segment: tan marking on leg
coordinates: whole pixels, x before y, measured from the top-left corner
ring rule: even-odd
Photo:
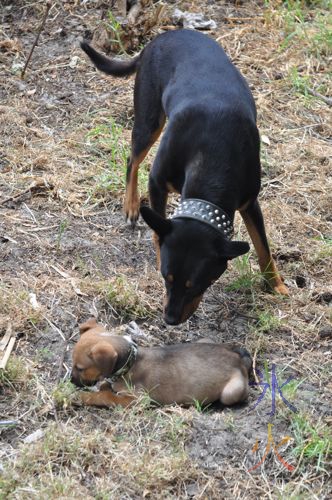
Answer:
[[[155,248],[156,254],[156,262],[157,270],[161,271],[160,270],[161,264],[160,255],[160,251],[159,238],[158,234],[154,232],[153,235],[153,240]]]
[[[126,190],[124,202],[124,210],[127,221],[128,219],[134,226],[139,216],[139,208],[140,202],[138,194],[137,186],[138,176],[138,170],[140,165],[143,161],[147,155],[150,149],[159,137],[163,128],[165,122],[165,118],[164,118],[159,128],[152,134],[150,142],[147,148],[143,151],[136,157],[132,157],[130,161],[131,167],[129,178],[126,185]]]
[[[179,191],[175,189],[175,188],[170,182],[166,182],[166,186],[169,193],[179,193]]]
[[[268,283],[271,288],[277,293],[284,295],[289,295],[288,288],[284,284],[280,275],[278,271],[274,260],[270,252],[269,253],[263,244],[260,236],[254,224],[249,216],[245,212],[241,212],[241,215],[244,221],[249,234],[252,241],[254,245],[258,258],[259,264],[261,271]]]
[[[251,199],[246,202],[240,207],[238,209],[240,212],[247,209],[250,203],[252,203],[252,199]]]
[[[130,160],[131,165],[131,169],[128,181],[126,186],[126,190],[124,202],[124,211],[127,219],[129,219],[134,225],[137,220],[139,215],[139,199],[137,187],[138,177],[138,170],[141,163],[144,159],[149,151],[150,147],[149,147],[139,155],[139,157]]]
[[[84,405],[105,407],[109,407],[119,405],[123,407],[127,407],[135,401],[135,396],[118,395],[110,391],[105,390],[98,392],[82,392],[80,395],[81,400]]]

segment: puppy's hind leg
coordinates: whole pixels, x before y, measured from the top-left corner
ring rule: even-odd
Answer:
[[[241,372],[240,370],[235,370],[231,378],[222,389],[220,397],[220,401],[225,405],[229,406],[243,401],[247,398],[248,394],[248,381]]]

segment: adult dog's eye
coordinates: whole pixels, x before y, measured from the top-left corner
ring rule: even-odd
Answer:
[[[168,274],[165,279],[168,283],[173,283],[174,279],[174,276],[172,274]]]
[[[84,369],[84,368],[76,366],[77,367],[75,367],[78,372],[82,372]]]

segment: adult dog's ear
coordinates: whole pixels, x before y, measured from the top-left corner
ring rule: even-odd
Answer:
[[[98,342],[92,349],[90,355],[95,365],[104,377],[110,377],[114,371],[115,366],[118,358],[118,355],[112,345],[106,342]]]
[[[162,217],[148,206],[141,206],[140,211],[141,215],[144,220],[148,225],[161,239],[171,232],[172,228],[172,222],[168,219]]]
[[[249,244],[247,242],[239,241],[232,241],[224,240],[223,239],[222,244],[218,244],[218,252],[220,257],[228,259],[228,260],[233,259],[248,252],[250,248]]]
[[[83,324],[79,325],[79,331],[81,335],[87,331],[97,326],[97,322],[96,318],[92,317],[93,318],[90,318],[85,322]]]

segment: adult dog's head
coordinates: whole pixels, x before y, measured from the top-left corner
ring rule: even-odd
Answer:
[[[221,276],[227,268],[228,261],[249,251],[249,244],[241,241],[231,241],[223,237],[213,228],[201,221],[184,219],[165,219],[148,207],[141,207],[141,214],[146,223],[150,226],[159,238],[161,272],[165,282],[166,290],[166,295],[164,303],[164,318],[166,323],[174,325],[184,322],[195,312],[207,288]]]
[[[71,381],[76,385],[80,387],[93,385],[99,381],[112,376],[120,370],[127,362],[132,350],[132,344],[123,336],[113,335],[109,332],[100,324],[98,324],[95,318],[91,318],[79,327],[81,336],[74,348],[72,355],[73,365],[71,377]]]

